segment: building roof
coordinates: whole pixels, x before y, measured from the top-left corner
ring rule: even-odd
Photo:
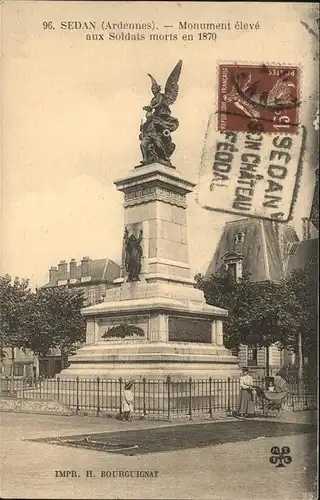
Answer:
[[[318,241],[317,237],[312,239],[304,240],[295,245],[290,248],[289,253],[288,260],[286,268],[286,275],[288,275],[295,270],[305,268],[306,266],[310,266],[314,267],[315,276],[317,276],[318,262]]]
[[[105,281],[110,282],[119,277],[120,269],[119,265],[113,261],[107,258],[102,258],[104,259],[91,260],[90,269],[90,275],[93,281],[99,280],[100,281]],[[76,267],[76,277],[79,281],[81,277],[81,264]],[[68,280],[70,277],[70,272],[67,272]]]
[[[282,223],[275,224],[273,221],[249,218],[228,222],[225,226],[216,250],[206,273],[206,277],[215,273],[221,268],[224,263],[224,259],[227,253],[234,252],[243,256],[242,269],[243,274],[251,273],[251,281],[263,281],[270,280],[278,282],[284,277],[284,263],[289,244],[298,241],[298,237],[294,228]],[[236,239],[238,234],[242,234],[241,242]]]
[[[90,260],[90,269],[89,276],[91,276],[91,280],[86,283],[87,284],[101,282],[107,283],[111,283],[120,276],[120,266],[112,260],[108,258],[102,258],[104,259]],[[81,263],[76,266],[75,274],[75,278],[78,282],[73,285],[81,284],[82,286],[84,283],[81,283]],[[43,288],[57,286],[57,283],[48,283],[43,286]],[[70,271],[68,270],[66,278],[69,282],[70,278]]]

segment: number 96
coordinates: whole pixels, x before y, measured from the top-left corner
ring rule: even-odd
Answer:
[[[44,21],[42,25],[43,29],[53,29],[53,26],[52,21]]]

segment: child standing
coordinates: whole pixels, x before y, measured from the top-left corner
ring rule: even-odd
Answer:
[[[131,389],[133,385],[133,381],[129,380],[125,385],[124,390],[122,397],[122,408],[123,416],[125,421],[129,421],[129,419],[130,415],[133,410],[133,403],[134,399],[133,394]]]
[[[274,382],[270,381],[268,389],[268,392],[274,392],[275,388],[273,383]]]

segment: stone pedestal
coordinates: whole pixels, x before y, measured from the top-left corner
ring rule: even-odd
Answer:
[[[226,310],[206,304],[203,293],[194,287],[194,281],[190,274],[188,252],[186,210],[186,194],[192,192],[194,184],[183,179],[175,169],[155,163],[133,169],[126,178],[115,182],[118,189],[124,193],[124,222],[129,232],[137,235],[143,230],[142,248],[143,252],[140,281],[128,282],[123,264],[121,277],[114,281],[114,288],[108,289],[103,303],[83,309],[82,313],[87,321],[87,333],[86,344],[71,359],[71,365],[60,374],[65,377],[74,376],[116,378],[138,377],[161,378],[167,375],[179,378],[191,377],[198,378],[234,376],[239,373],[237,360],[223,345],[223,319],[228,315]],[[138,326],[144,332],[144,336],[102,340],[102,335],[111,327],[123,323]]]

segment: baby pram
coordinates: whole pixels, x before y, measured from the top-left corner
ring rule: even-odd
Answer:
[[[257,398],[256,404],[257,408],[257,412],[265,416],[277,416],[280,411],[282,407],[283,401],[286,397],[288,393],[287,389],[276,392],[266,391],[262,389],[258,386],[254,386]]]

